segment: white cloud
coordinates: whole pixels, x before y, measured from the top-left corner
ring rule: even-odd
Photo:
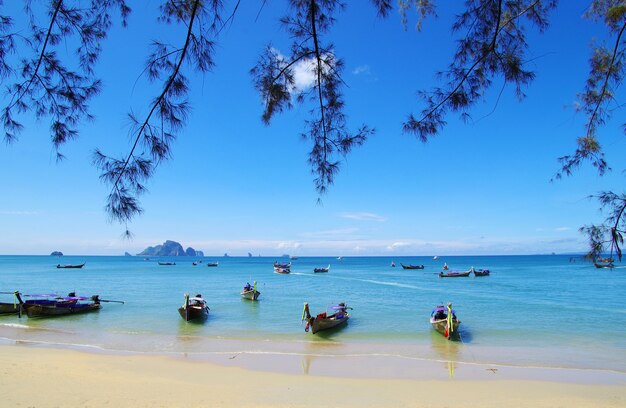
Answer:
[[[408,247],[412,245],[411,243],[407,242],[395,242],[388,246],[387,245],[387,249],[391,251],[395,251],[397,249]]]
[[[0,211],[0,215],[8,215],[27,216],[39,215],[41,214],[37,211]]]
[[[339,214],[340,217],[351,219],[362,221],[372,221],[383,222],[387,220],[387,218],[374,213],[364,212],[344,212]]]
[[[362,66],[358,66],[351,72],[355,75],[364,74],[370,74],[370,69],[369,65],[360,65]]]

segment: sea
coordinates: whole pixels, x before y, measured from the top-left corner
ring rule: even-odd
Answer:
[[[350,366],[350,357],[387,362],[377,367],[395,377],[424,361],[455,367],[476,366],[492,371],[508,367],[579,370],[594,373],[612,373],[626,379],[626,268],[618,263],[614,269],[598,269],[575,254],[521,256],[357,257],[300,257],[292,261],[291,274],[275,274],[273,261],[290,262],[287,258],[260,257],[146,258],[139,256],[0,256],[0,291],[28,294],[93,295],[125,303],[104,302],[100,312],[43,319],[0,315],[0,344],[69,348],[102,353],[151,354],[222,361],[247,360],[254,369],[273,370],[273,361],[288,371],[327,374],[324,363],[310,363],[341,358],[343,370]],[[307,333],[301,319],[305,301],[315,315],[342,301],[353,308],[347,325],[329,332]],[[458,340],[449,341],[431,328],[429,320],[432,308],[450,302],[461,323]],[[186,293],[203,295],[211,309],[208,319],[197,323],[184,321],[177,313]],[[439,278],[444,262],[453,270],[490,269],[490,277]],[[243,285],[256,282],[261,295],[257,302],[240,298]],[[83,269],[56,269],[57,264],[85,264]],[[423,270],[404,270],[399,264],[425,265]],[[313,273],[313,269],[330,265],[329,273]],[[1,302],[14,302],[11,294],[0,294]],[[160,266],[158,262],[176,262],[174,266]],[[207,267],[208,262],[219,262],[218,267]]]

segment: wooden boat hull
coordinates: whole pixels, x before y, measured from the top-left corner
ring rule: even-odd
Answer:
[[[614,268],[614,264],[610,263],[604,264],[595,263],[594,261],[594,266],[599,269],[610,269]]]
[[[437,320],[431,319],[431,324],[433,328],[439,333],[445,336],[447,325],[447,319]],[[452,324],[453,328],[451,335],[447,337],[448,339],[455,338],[459,338],[458,328],[461,322],[457,320],[453,320]]]
[[[488,276],[490,275],[490,271],[488,270],[474,270],[474,276],[479,277],[484,276]]]
[[[0,315],[18,314],[20,309],[20,305],[17,303],[0,303]]]
[[[471,272],[472,271],[468,271],[466,272],[446,272],[448,273],[441,272],[439,273],[439,277],[443,278],[448,277],[469,277]]]
[[[206,263],[207,267],[218,267],[218,263],[207,263],[207,265]]]
[[[99,303],[85,304],[81,304],[73,302],[58,302],[50,301],[50,303],[25,303],[22,305],[24,313],[30,318],[53,317],[76,314],[82,314],[97,311],[101,309],[101,305]]]
[[[241,292],[241,294],[242,298],[250,300],[258,300],[259,297],[261,293],[258,291],[252,290],[248,290],[250,291],[245,291]]]
[[[63,265],[59,264],[55,267],[58,269],[79,269],[84,267],[85,265],[85,263],[78,265]]]
[[[423,269],[426,267],[423,265],[405,265],[401,264],[402,268],[406,270]]]
[[[207,307],[190,305],[186,308],[183,306],[178,308],[178,312],[183,319],[187,321],[196,320],[206,319],[208,317],[209,311]]]
[[[346,323],[349,319],[348,313],[345,313],[343,317],[339,318],[333,317],[323,318],[313,317],[309,319],[310,329],[313,335],[320,331],[326,330],[340,326]]]

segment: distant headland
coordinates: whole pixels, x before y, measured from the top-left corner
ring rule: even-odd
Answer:
[[[145,250],[138,254],[138,256],[180,256],[203,257],[205,254],[201,251],[197,251],[189,246],[185,251],[181,244],[177,242],[169,240],[166,240],[162,245],[158,245],[153,247],[151,246],[145,249]]]

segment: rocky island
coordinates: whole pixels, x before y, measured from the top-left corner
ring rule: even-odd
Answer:
[[[167,240],[161,245],[151,246],[145,249],[145,250],[138,254],[138,256],[184,256],[199,257],[203,257],[204,255],[202,251],[197,251],[189,246],[185,251],[181,244],[175,241]]]
[[[49,255],[52,256],[63,256],[63,253],[60,251],[54,251]]]

